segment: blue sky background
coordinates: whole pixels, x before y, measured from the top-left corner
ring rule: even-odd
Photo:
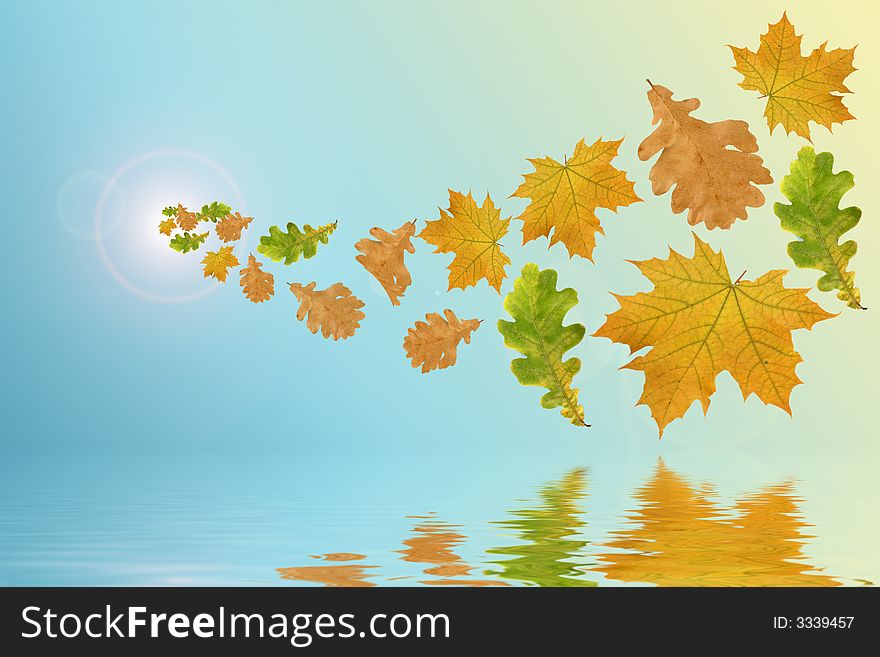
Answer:
[[[715,482],[723,496],[788,479],[799,480],[807,518],[817,526],[814,558],[852,578],[878,577],[876,398],[878,311],[850,312],[828,293],[810,296],[842,316],[794,336],[805,362],[792,398],[793,418],[752,398],[743,402],[734,381],[722,374],[707,417],[696,408],[668,427],[661,442],[646,407],[635,408],[643,376],[620,371],[627,349],[590,336],[572,352],[584,362],[576,381],[592,429],[578,430],[539,405],[540,391],[519,386],[508,369],[511,358],[494,326],[503,313],[501,296],[485,285],[446,293],[446,257],[419,240],[407,261],[415,282],[397,309],[357,262],[353,245],[375,225],[391,229],[410,219],[435,219],[449,188],[491,195],[505,216],[517,216],[526,203],[509,197],[530,167],[524,158],[570,154],[577,140],[625,138],[615,165],[628,171],[645,203],[600,215],[606,230],[590,264],[540,240],[521,247],[520,222],[513,221],[503,249],[513,259],[502,293],[527,261],[558,269],[560,284],[577,289],[581,304],[567,316],[593,332],[617,306],[609,291],[627,294],[650,287],[627,260],[663,256],[669,246],[690,253],[692,238],[685,217],[671,214],[668,196],[654,197],[635,149],[651,129],[645,77],[703,102],[698,117],[747,119],[776,182],[763,189],[768,202],[729,232],[696,231],[725,254],[734,274],[790,267],[772,203],[782,198],[777,186],[804,140],[767,130],[758,97],[738,88],[727,43],[752,47],[785,7],[809,49],[828,39],[832,47],[859,46],[848,105],[859,119],[829,131],[815,127],[814,144],[856,175],[856,188],[843,199],[864,211],[853,267],[869,308],[880,295],[873,148],[878,136],[877,46],[869,40],[878,13],[866,3],[738,2],[726,8],[702,3],[536,3],[36,2],[4,4],[2,162],[6,272],[3,278],[1,471],[7,498],[8,556],[4,581],[93,581],[98,570],[69,572],[54,558],[40,565],[28,527],[48,532],[42,547],[51,551],[74,531],[97,532],[123,516],[134,526],[113,524],[116,537],[138,536],[147,524],[162,544],[143,543],[159,561],[200,554],[191,515],[181,527],[148,504],[190,491],[233,536],[245,531],[248,505],[266,519],[278,494],[291,504],[290,526],[271,540],[227,558],[263,569],[286,552],[326,550],[370,517],[369,541],[398,532],[409,500],[462,519],[499,518],[517,498],[572,468],[586,464],[595,475],[596,527],[609,527],[659,457],[691,478]],[[316,258],[287,267],[269,265],[278,285],[272,302],[253,306],[243,298],[236,278],[214,290],[201,277],[198,254],[174,254],[155,230],[162,206],[180,201],[193,207],[216,198],[253,217],[251,244],[273,224],[339,222],[339,228]],[[423,376],[404,359],[401,340],[414,320],[444,308],[485,321],[452,369]],[[341,280],[366,302],[366,319],[354,339],[337,343],[312,335],[295,318],[296,302],[283,283],[294,280],[322,287]],[[92,236],[100,190],[114,173],[130,164],[110,191],[100,236],[109,260],[130,288],[111,276]],[[136,581],[128,551],[120,550],[119,582]],[[817,274],[798,270],[785,279],[789,285],[811,286]],[[132,293],[131,287],[158,297],[196,296],[187,302],[163,303]],[[66,514],[55,500],[77,500]]]

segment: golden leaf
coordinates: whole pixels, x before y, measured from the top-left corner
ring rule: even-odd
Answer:
[[[449,266],[449,290],[456,288],[464,289],[469,286],[475,286],[478,281],[485,278],[490,286],[500,293],[500,286],[506,275],[504,269],[511,261],[501,250],[499,240],[507,233],[510,219],[500,219],[500,212],[487,194],[482,206],[478,207],[471,193],[465,195],[449,189],[450,205],[448,213],[440,208],[440,219],[426,222],[426,227],[416,236],[437,247],[435,253],[454,253],[455,257]]]
[[[355,243],[355,248],[362,253],[355,257],[377,280],[384,288],[394,306],[400,305],[399,297],[404,295],[405,290],[412,282],[411,276],[404,262],[404,252],[414,253],[415,249],[410,240],[415,232],[415,221],[404,224],[392,233],[377,227],[371,229],[370,234],[374,239],[364,238]]]
[[[654,113],[652,124],[662,123],[639,145],[638,156],[643,162],[664,151],[650,170],[650,178],[655,195],[662,195],[675,185],[672,197],[672,211],[677,214],[689,207],[688,221],[692,226],[703,221],[708,228],[729,228],[735,220],[747,218],[747,207],[760,207],[764,202],[764,194],[752,183],[765,184],[773,182],[770,173],[762,164],[762,159],[755,154],[758,149],[755,137],[750,133],[746,122],[734,120],[708,123],[689,115],[700,106],[700,101],[694,98],[681,101],[672,100],[672,91],[660,85],[654,85],[649,82],[651,88],[647,94]]]
[[[690,259],[671,250],[667,260],[653,259],[634,263],[655,285],[651,292],[617,298],[621,306],[595,334],[629,346],[631,353],[650,346],[649,352],[634,359],[623,367],[645,373],[644,391],[638,403],[649,407],[662,435],[664,427],[684,414],[696,399],[706,413],[718,373],[728,371],[739,384],[744,398],[753,393],[765,403],[777,406],[790,414],[790,393],[800,381],[794,370],[802,360],[792,345],[791,330],[811,327],[817,322],[833,316],[806,297],[807,289],[787,289],[781,283],[786,270],[773,270],[754,280],[731,280],[723,254],[715,252],[694,234],[694,255]]]
[[[414,327],[409,329],[403,343],[407,357],[411,359],[413,368],[421,366],[422,373],[453,366],[456,362],[456,349],[461,340],[468,344],[471,338],[471,333],[479,327],[481,321],[474,319],[461,321],[451,309],[444,310],[445,320],[439,313],[431,313],[426,315],[427,322],[417,321]]]
[[[229,267],[237,266],[239,262],[237,258],[233,253],[233,246],[220,247],[216,252],[208,252],[205,256],[202,262],[204,266],[204,278],[213,277],[221,282],[225,282],[226,280]]]
[[[177,223],[182,230],[187,231],[193,231],[200,222],[198,215],[194,212],[189,212],[185,207],[180,204],[178,204],[176,211],[176,217]]]
[[[261,264],[253,255],[249,255],[248,265],[240,270],[240,284],[243,289],[244,294],[251,302],[258,303],[268,300],[274,293],[274,275],[268,272],[264,272],[261,268]]]
[[[242,230],[247,228],[253,218],[251,217],[244,217],[238,212],[232,214],[228,214],[223,218],[219,220],[216,226],[216,233],[218,237],[222,242],[226,243],[240,239]]]
[[[764,114],[771,132],[778,125],[782,125],[787,134],[793,132],[809,140],[810,136],[809,122],[812,121],[831,130],[832,125],[854,118],[844,104],[840,93],[851,93],[844,83],[844,79],[855,70],[853,63],[855,48],[826,50],[827,42],[822,44],[805,57],[801,54],[801,35],[797,35],[785,12],[778,22],[769,26],[768,32],[760,37],[760,44],[756,53],[747,49],[730,46],[736,62],[734,69],[743,75],[742,88],[760,92],[767,100]]]
[[[365,304],[353,294],[343,283],[336,283],[324,290],[315,290],[316,283],[312,282],[305,286],[295,283],[290,283],[290,289],[300,302],[296,318],[301,321],[308,315],[306,326],[314,334],[320,329],[323,337],[327,338],[332,336],[334,340],[345,339],[353,336],[365,314],[360,310]]]
[[[168,218],[159,223],[159,230],[160,234],[167,236],[171,236],[172,232],[176,229],[177,225],[176,220],[172,218]]]
[[[578,142],[572,156],[561,163],[549,157],[528,159],[536,171],[524,175],[524,181],[514,193],[514,197],[529,198],[531,202],[519,217],[523,222],[523,244],[541,237],[549,237],[551,247],[560,241],[565,245],[571,258],[576,255],[592,260],[596,233],[605,234],[595,211],[600,207],[616,212],[618,207],[626,206],[643,200],[634,192],[634,184],[626,178],[626,172],[615,168],[610,163],[616,156],[623,140],[605,141],[599,139],[588,147],[582,139]]]

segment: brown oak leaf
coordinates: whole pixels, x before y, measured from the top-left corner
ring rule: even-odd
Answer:
[[[252,217],[243,217],[238,211],[233,214],[228,214],[223,218],[219,220],[216,226],[216,233],[218,237],[222,242],[226,243],[240,239],[242,230],[247,228],[253,219]]]
[[[673,100],[671,90],[653,83],[647,94],[653,110],[652,124],[661,123],[639,146],[638,155],[643,162],[663,151],[653,166],[649,175],[655,195],[663,195],[675,184],[671,203],[672,211],[677,214],[688,208],[688,221],[692,226],[703,221],[708,228],[729,228],[736,219],[747,219],[747,207],[760,207],[764,202],[764,195],[754,184],[767,184],[774,181],[757,154],[757,142],[744,121],[730,120],[708,123],[689,115],[701,105],[697,98],[680,101]]]
[[[305,286],[297,283],[289,283],[290,289],[300,302],[296,317],[301,321],[308,315],[306,322],[307,328],[313,333],[317,333],[320,328],[323,338],[331,337],[335,340],[346,339],[353,336],[365,314],[359,309],[365,306],[363,302],[352,294],[349,288],[341,283],[336,283],[324,290],[315,290],[316,283],[312,282]]]
[[[371,229],[369,234],[376,239],[363,238],[354,245],[361,254],[355,259],[370,272],[384,288],[394,306],[400,305],[399,297],[404,295],[406,289],[413,281],[404,261],[404,254],[416,252],[411,240],[415,232],[415,221],[405,223],[391,234],[378,226]]]
[[[187,231],[193,231],[200,222],[198,215],[194,212],[189,212],[185,207],[180,204],[177,205],[176,214],[177,223],[182,230]]]
[[[462,339],[466,344],[470,343],[471,333],[479,327],[480,321],[476,319],[460,320],[451,309],[444,310],[445,320],[439,313],[428,313],[425,318],[427,322],[417,321],[414,327],[409,329],[403,343],[407,357],[412,360],[412,367],[421,367],[422,373],[453,366],[456,362],[458,344]]]
[[[248,265],[240,270],[240,285],[242,286],[244,295],[251,301],[255,303],[259,303],[268,300],[274,293],[274,275],[268,272],[265,272],[261,269],[262,265],[253,255],[249,255]]]

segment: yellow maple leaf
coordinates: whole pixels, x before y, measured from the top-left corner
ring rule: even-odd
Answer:
[[[855,118],[844,105],[840,93],[851,93],[844,83],[844,79],[855,70],[853,63],[855,48],[826,50],[827,42],[822,44],[805,57],[801,54],[801,35],[797,35],[785,12],[778,22],[769,26],[768,32],[760,37],[760,44],[756,53],[747,49],[730,46],[736,62],[734,69],[743,75],[742,88],[759,92],[768,99],[764,114],[771,132],[778,125],[782,125],[787,134],[793,132],[809,140],[810,136],[809,122],[812,121],[831,130],[831,125]]]
[[[233,253],[233,246],[220,247],[217,252],[208,252],[205,256],[202,262],[204,266],[204,278],[213,277],[221,282],[225,282],[227,277],[229,267],[237,266],[239,262],[237,258]]]
[[[269,299],[274,293],[274,275],[268,272],[264,272],[261,268],[261,264],[251,253],[248,260],[248,265],[240,270],[240,285],[245,296],[254,303],[260,303]]]
[[[163,235],[170,236],[175,229],[177,228],[177,224],[174,218],[168,218],[159,223],[159,232]]]
[[[565,244],[570,257],[578,255],[591,260],[597,233],[605,234],[595,211],[600,207],[616,212],[618,207],[626,206],[643,200],[634,192],[634,183],[626,179],[626,172],[613,167],[610,163],[616,156],[623,140],[605,141],[599,139],[588,147],[583,139],[577,143],[573,155],[561,163],[550,157],[528,159],[536,171],[523,175],[524,180],[512,196],[531,199],[531,203],[518,218],[523,221],[523,244],[541,237],[549,237],[551,246],[559,242]]]
[[[773,270],[754,280],[731,280],[723,254],[715,252],[694,234],[694,255],[690,259],[671,250],[667,259],[654,259],[632,263],[655,284],[651,292],[617,298],[621,306],[595,334],[629,346],[632,353],[646,347],[652,348],[623,367],[645,373],[644,391],[638,403],[649,407],[662,435],[665,425],[684,415],[694,400],[699,400],[705,413],[715,389],[715,378],[727,370],[739,384],[744,398],[753,393],[764,402],[781,408],[790,414],[790,392],[800,381],[794,369],[803,360],[793,348],[791,330],[812,327],[816,322],[832,317],[806,296],[807,289],[788,289],[781,283],[786,270]]]
[[[482,206],[478,206],[471,193],[465,195],[449,189],[450,205],[448,212],[440,209],[440,219],[426,222],[425,228],[416,236],[437,247],[435,253],[454,253],[455,257],[449,266],[448,290],[475,286],[478,281],[485,278],[490,286],[500,293],[500,286],[506,275],[504,269],[511,261],[502,251],[499,241],[508,231],[510,219],[500,219],[500,212],[487,194]]]

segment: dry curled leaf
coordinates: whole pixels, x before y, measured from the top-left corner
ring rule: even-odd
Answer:
[[[268,300],[274,293],[274,275],[268,272],[265,272],[261,269],[262,265],[253,255],[249,255],[248,265],[240,270],[240,285],[243,289],[244,294],[251,302],[258,303]]]
[[[562,241],[571,257],[578,255],[591,260],[597,233],[605,234],[595,211],[600,207],[616,212],[617,208],[642,201],[634,191],[634,184],[626,178],[626,172],[611,165],[623,140],[605,141],[599,139],[588,147],[582,139],[577,143],[573,155],[561,163],[549,157],[529,159],[536,171],[524,175],[524,181],[514,193],[515,197],[528,198],[532,201],[518,218],[523,221],[523,244],[543,236],[550,238],[550,246]]]
[[[237,266],[239,262],[237,258],[233,253],[233,246],[220,247],[217,252],[207,252],[202,262],[204,274],[204,278],[213,277],[221,282],[225,282],[226,280],[229,267]]]
[[[314,334],[320,329],[324,338],[331,337],[335,340],[348,338],[353,336],[365,314],[360,310],[365,304],[353,294],[343,283],[336,283],[324,290],[315,290],[316,283],[312,282],[305,286],[297,283],[290,283],[290,289],[300,302],[296,317],[301,321],[308,315],[306,322],[307,328]]]
[[[697,98],[680,101],[673,100],[670,89],[649,83],[651,87],[647,94],[653,110],[652,124],[661,123],[639,146],[638,155],[644,162],[663,151],[651,169],[650,176],[654,195],[663,195],[675,184],[671,203],[673,212],[677,214],[688,208],[688,221],[692,226],[703,221],[708,228],[729,228],[735,220],[747,218],[747,207],[760,207],[764,202],[764,194],[754,185],[772,183],[772,177],[756,153],[759,147],[746,122],[733,120],[708,123],[689,115],[701,105]]]
[[[781,280],[787,272],[783,270],[770,271],[755,280],[732,280],[722,253],[715,252],[694,234],[694,255],[690,259],[671,250],[667,259],[653,259],[634,263],[655,286],[651,292],[617,297],[621,307],[607,317],[606,323],[594,334],[629,346],[632,353],[650,346],[649,351],[628,363],[625,368],[645,372],[644,390],[639,402],[649,407],[662,435],[664,427],[684,414],[696,399],[706,413],[717,375],[726,370],[738,383],[744,398],[753,393],[765,403],[777,406],[790,414],[790,393],[800,381],[795,371],[802,358],[794,349],[791,334],[793,330],[812,327],[816,322],[832,317],[806,296],[807,289],[785,288]]]
[[[480,321],[476,319],[460,320],[451,309],[444,309],[445,320],[439,313],[428,313],[425,318],[427,322],[417,321],[414,327],[409,329],[403,343],[407,357],[412,360],[412,367],[421,367],[421,373],[453,366],[456,362],[456,349],[461,340],[468,344],[471,338],[471,333],[479,327]]]
[[[178,203],[176,210],[176,218],[178,226],[185,231],[193,231],[200,222],[198,215],[194,212],[189,212],[185,207]]]
[[[771,132],[778,125],[782,125],[787,134],[793,132],[809,140],[811,135],[809,124],[812,121],[831,130],[832,124],[854,119],[838,94],[851,92],[844,83],[845,78],[856,70],[853,66],[855,48],[827,50],[825,42],[805,57],[801,53],[801,35],[797,35],[785,12],[779,22],[769,25],[767,33],[761,36],[757,52],[731,46],[736,64],[734,69],[743,75],[742,88],[759,92],[767,100],[764,114]]]
[[[484,279],[500,293],[501,284],[506,275],[504,269],[511,261],[501,250],[500,239],[507,233],[510,219],[500,219],[500,209],[496,208],[487,193],[482,206],[478,206],[471,193],[465,195],[449,189],[450,205],[448,212],[440,209],[440,219],[426,222],[426,227],[416,236],[437,247],[435,253],[454,253],[455,257],[449,266],[448,289],[476,286],[479,280]]]
[[[219,220],[216,226],[216,233],[218,237],[222,242],[226,243],[240,239],[242,230],[247,228],[253,218],[251,217],[243,217],[238,211],[233,214],[228,214],[223,218]]]
[[[362,253],[355,258],[372,274],[382,286],[395,306],[400,305],[399,297],[404,295],[405,289],[413,282],[404,261],[404,254],[416,252],[411,240],[415,232],[415,221],[406,223],[391,233],[377,227],[370,229],[370,235],[375,239],[363,238],[356,243],[355,248]]]

